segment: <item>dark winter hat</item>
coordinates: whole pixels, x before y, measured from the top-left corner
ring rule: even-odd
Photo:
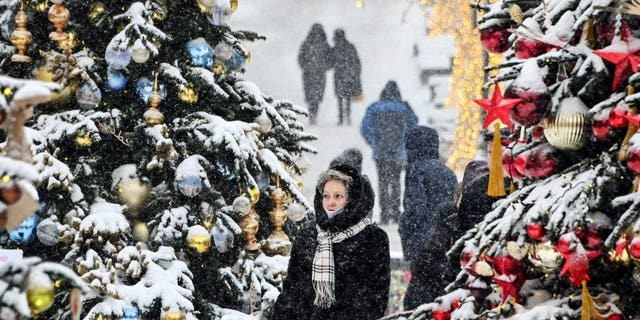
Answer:
[[[339,165],[345,164],[350,166],[357,170],[360,174],[362,171],[362,166],[363,156],[360,150],[356,148],[348,148],[330,162],[329,169]]]
[[[395,81],[391,80],[392,81],[388,81],[380,96],[380,100],[388,100],[399,101],[401,100],[401,96],[398,85]]]
[[[469,162],[465,168],[462,181],[462,186],[464,189],[464,186],[477,178],[481,176],[488,175],[489,173],[489,169],[487,161],[481,160],[474,160]]]
[[[422,158],[437,159],[439,156],[439,136],[436,130],[430,127],[424,126],[418,126],[409,130],[406,135],[405,146],[407,150],[407,156],[409,161],[412,161],[418,158]]]
[[[345,40],[345,32],[343,29],[339,28],[334,31],[334,42],[338,42],[339,41]]]
[[[311,39],[315,39],[326,40],[326,35],[324,30],[321,24],[319,23],[314,23],[311,28],[309,32],[308,38]]]

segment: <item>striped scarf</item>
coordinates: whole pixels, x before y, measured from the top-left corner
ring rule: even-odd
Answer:
[[[318,225],[317,227],[318,233],[317,237],[318,243],[313,261],[312,276],[312,283],[316,294],[314,302],[314,305],[324,308],[330,307],[335,301],[335,284],[334,261],[332,246],[333,243],[338,243],[343,241],[362,231],[366,227],[372,223],[367,217],[356,224],[343,231],[337,233],[333,233],[322,230]]]

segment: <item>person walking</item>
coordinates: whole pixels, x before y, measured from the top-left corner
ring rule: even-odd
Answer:
[[[489,212],[495,199],[490,197],[485,193],[489,178],[489,169],[486,161],[472,161],[465,168],[463,179],[457,190],[455,197],[442,203],[433,218],[433,225],[430,233],[439,236],[429,238],[410,265],[411,277],[403,302],[405,310],[412,310],[425,303],[433,302],[436,297],[445,293],[446,286],[454,281],[460,269],[459,258],[462,252],[453,252],[448,259],[446,253],[464,233],[482,220],[485,214]]]
[[[361,134],[372,149],[378,176],[378,187],[379,203],[381,210],[381,224],[387,224],[393,221],[397,222],[400,215],[401,194],[400,177],[407,158],[405,146],[405,135],[411,129],[417,126],[418,120],[414,112],[408,103],[402,100],[398,86],[395,81],[388,81],[380,95],[380,99],[368,107],[361,124]]]
[[[334,45],[330,50],[331,66],[334,71],[334,88],[338,103],[338,125],[351,124],[351,102],[355,99],[360,100],[362,96],[361,77],[361,65],[359,57],[354,45],[346,40],[344,29],[336,29],[333,36]]]
[[[349,320],[353,319],[371,320],[383,317],[387,306],[390,281],[390,266],[389,243],[386,233],[365,217],[374,205],[374,195],[364,185],[362,176],[353,168],[347,165],[338,165],[321,174],[318,181],[314,202],[316,220],[314,228],[304,228],[305,232],[294,242],[282,292],[277,299],[269,320],[300,320],[304,319],[317,320]]]
[[[400,217],[399,226],[399,233],[405,260],[411,262],[430,237],[429,231],[432,226],[432,218],[441,203],[453,197],[457,183],[457,179],[453,171],[446,166],[439,156],[439,137],[437,131],[427,126],[419,126],[406,133],[406,144],[408,163],[405,178],[405,187],[403,203],[404,211]]]
[[[321,24],[315,22],[312,26],[306,38],[300,48],[298,56],[298,62],[302,71],[302,75],[305,100],[309,106],[309,123],[314,126],[317,121],[317,116],[321,100],[322,101],[326,84],[326,73],[330,66],[330,47],[324,30]]]

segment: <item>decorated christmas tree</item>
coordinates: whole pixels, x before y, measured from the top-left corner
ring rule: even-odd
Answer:
[[[448,253],[451,259],[460,260],[462,269],[457,278],[439,298],[405,314],[417,319],[634,319],[640,317],[640,198],[638,193],[640,169],[640,117],[636,114],[640,96],[640,75],[637,71],[640,60],[640,7],[637,1],[535,1],[504,0],[473,3],[479,13],[480,42],[488,52],[502,56],[502,63],[487,67],[486,96],[475,100],[486,112],[484,124],[485,135],[492,137],[489,149],[490,181],[487,191],[489,195],[502,197],[475,227],[467,232]]]
[[[227,22],[238,6],[238,0],[123,1],[0,0],[0,73],[16,78],[47,82],[54,93],[52,100],[37,107],[23,134],[28,145],[24,162],[32,164],[37,205],[35,214],[19,218],[20,226],[7,226],[0,236],[0,248],[21,249],[26,257],[66,264],[82,279],[84,299],[80,313],[83,319],[213,319],[228,315],[258,319],[270,311],[286,268],[291,243],[285,231],[295,230],[295,221],[302,221],[311,209],[300,191],[299,175],[305,167],[304,153],[315,151],[306,143],[315,137],[305,132],[299,118],[307,115],[305,110],[287,101],[275,99],[241,76],[251,57],[246,42],[263,38],[250,31],[232,31]],[[65,281],[50,309],[31,310],[42,319],[68,319],[70,281]],[[19,85],[0,82],[6,100],[17,99]],[[1,295],[0,309],[9,308],[12,301]],[[1,213],[7,221],[18,218],[7,209]],[[19,178],[18,173],[4,175],[11,181]],[[10,147],[8,129],[5,149]],[[4,127],[13,122],[7,117]]]

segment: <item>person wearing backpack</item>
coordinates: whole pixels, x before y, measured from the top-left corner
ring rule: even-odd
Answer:
[[[402,100],[398,86],[395,81],[389,80],[381,92],[380,99],[369,106],[361,123],[361,134],[372,149],[373,158],[376,163],[376,167],[378,178],[378,196],[381,213],[381,224],[386,224],[398,221],[400,214],[401,193],[400,177],[407,158],[405,143],[405,136],[407,132],[418,125],[418,118],[408,103]]]

